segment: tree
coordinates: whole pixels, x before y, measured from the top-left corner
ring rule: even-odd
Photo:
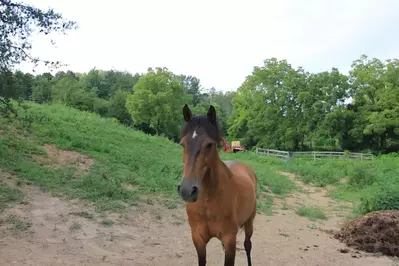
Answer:
[[[303,137],[301,104],[298,101],[298,95],[303,91],[306,86],[306,75],[302,69],[295,70],[284,60],[278,61],[275,57],[264,61],[264,66],[254,68],[252,75],[248,76],[246,80],[238,90],[233,100],[233,110],[231,118],[229,120],[229,134],[235,138],[241,139],[245,145],[249,146],[257,144],[272,148],[295,149],[299,149],[302,142]]]
[[[126,107],[126,101],[128,93],[125,91],[121,90],[117,90],[114,95],[110,98],[110,104],[109,113],[108,115],[117,119],[122,123],[126,125],[130,125],[132,124],[132,120],[130,115]]]
[[[191,105],[195,106],[200,103],[201,99],[201,90],[200,81],[197,77],[182,75],[177,76],[177,77],[182,83],[183,84],[185,93],[192,95],[192,100]]]
[[[301,92],[299,96],[299,100],[301,104],[304,119],[303,124],[306,136],[306,141],[309,147],[313,148],[333,150],[341,148],[343,139],[342,136],[334,134],[337,132],[328,126],[332,123],[326,123],[327,116],[338,108],[342,107],[345,100],[348,96],[349,90],[349,86],[348,77],[342,74],[334,67],[330,72],[326,71],[319,73],[309,75],[307,79],[306,89]],[[337,115],[341,115],[345,116],[341,109],[334,114],[335,119]],[[330,118],[334,117],[330,115]],[[342,116],[340,119],[344,119]]]
[[[0,93],[0,103],[4,104],[7,108],[11,108],[10,103],[10,99],[20,100],[23,96],[17,88],[16,80],[11,73],[14,67],[18,64],[24,61],[29,61],[36,66],[40,62],[44,63],[46,66],[59,67],[62,62],[55,62],[47,60],[42,60],[31,55],[32,42],[30,37],[34,31],[47,35],[53,32],[60,32],[65,34],[69,30],[77,28],[76,22],[64,19],[61,14],[57,13],[51,9],[44,11],[38,8],[12,0],[0,0],[0,72],[1,76]]]
[[[36,76],[32,90],[32,100],[38,103],[50,103],[52,100],[52,83],[53,85],[51,73],[50,75],[43,74],[41,75]]]
[[[378,149],[385,149],[391,145],[399,145],[399,60],[390,60],[383,62],[378,59],[374,58],[370,60],[364,54],[358,60],[354,61],[350,75],[352,83],[352,93],[354,100],[354,104],[357,111],[356,122],[356,128],[353,132],[359,137],[363,134],[365,140],[369,142],[365,145]]]
[[[178,127],[181,123],[180,119],[182,107],[184,103],[189,102],[191,97],[187,97],[184,93],[184,87],[180,81],[169,71],[165,68],[156,68],[156,70],[149,69],[148,73],[141,77],[133,89],[134,93],[127,96],[126,107],[132,118],[135,125],[147,124],[159,135],[162,133],[170,137],[175,137],[178,133]]]

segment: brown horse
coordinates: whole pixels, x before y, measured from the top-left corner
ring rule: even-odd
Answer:
[[[187,202],[186,209],[191,230],[192,239],[198,255],[198,266],[206,266],[206,246],[210,239],[216,237],[221,240],[225,255],[225,266],[233,266],[235,262],[236,244],[236,236],[239,228],[244,227],[245,233],[244,247],[246,252],[248,265],[251,266],[251,237],[253,233],[253,223],[256,213],[256,194],[257,178],[253,170],[245,164],[231,161],[223,162],[220,158],[218,152],[221,136],[219,124],[217,120],[215,108],[211,105],[206,115],[193,116],[188,106],[186,104],[183,109],[185,124],[182,130],[180,143],[184,146],[183,156],[184,168],[182,181],[178,188],[179,196]]]

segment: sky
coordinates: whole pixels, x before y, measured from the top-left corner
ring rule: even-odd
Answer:
[[[203,87],[225,91],[237,89],[256,66],[262,66],[264,60],[274,57],[280,60],[286,59],[295,69],[300,66],[312,73],[330,70],[333,66],[345,73],[350,69],[351,63],[363,54],[383,60],[399,57],[399,0],[248,0],[242,1],[228,0],[203,0],[199,1],[187,0],[114,0],[110,1],[78,0],[21,0],[37,7],[44,8],[52,7],[66,18],[76,21],[80,28],[65,35],[53,35],[56,45],[52,45],[48,36],[34,35],[32,54],[46,60],[59,60],[69,65],[66,69],[79,72],[87,72],[93,68],[108,70],[112,69],[131,72],[145,73],[149,67],[165,67],[176,74],[192,75],[199,78]],[[30,72],[32,65],[22,64],[19,69]],[[44,67],[38,67],[36,73],[49,70]]]

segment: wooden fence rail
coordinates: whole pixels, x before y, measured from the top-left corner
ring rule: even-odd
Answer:
[[[356,153],[351,152],[347,153],[343,152],[321,151],[299,152],[293,152],[283,151],[272,149],[256,148],[256,149],[256,153],[261,154],[267,156],[273,156],[287,161],[293,158],[301,158],[305,159],[307,158],[315,160],[327,157],[330,157],[344,159],[361,160],[359,161],[368,160],[374,160],[374,154]]]
[[[288,151],[284,151],[269,149],[256,148],[256,153],[259,153],[264,155],[278,157],[285,160],[289,160],[290,156],[290,153]]]

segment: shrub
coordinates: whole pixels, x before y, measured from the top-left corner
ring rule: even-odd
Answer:
[[[355,165],[349,169],[348,173],[349,181],[349,185],[360,188],[364,188],[364,187],[372,185],[376,180],[377,178],[370,164],[362,163],[360,164]]]
[[[387,182],[384,184],[375,185],[366,190],[365,190],[364,194],[361,198],[356,211],[361,214],[365,214],[373,211],[386,210],[399,210],[399,184],[394,184]]]

